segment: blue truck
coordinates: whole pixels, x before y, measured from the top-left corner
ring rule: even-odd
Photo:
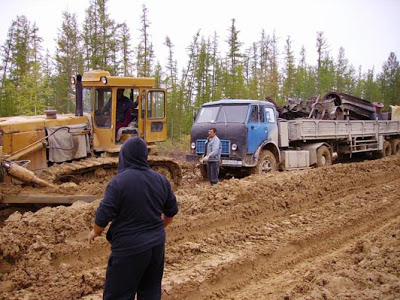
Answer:
[[[320,167],[332,164],[334,153],[338,156],[350,156],[360,152],[368,152],[377,157],[381,157],[400,153],[400,120],[329,120],[303,119],[287,120],[279,118],[274,104],[267,101],[240,99],[224,99],[203,104],[195,120],[191,130],[190,153],[186,157],[186,161],[199,163],[204,177],[206,174],[204,165],[201,160],[205,153],[205,146],[208,130],[215,127],[222,144],[222,152],[220,164],[222,173],[235,173],[260,174],[278,170],[283,170],[305,168],[313,166]]]

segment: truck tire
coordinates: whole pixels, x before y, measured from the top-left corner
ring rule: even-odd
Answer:
[[[332,156],[330,151],[327,146],[322,146],[317,149],[317,160],[316,167],[320,167],[333,165],[332,164]]]
[[[392,155],[395,155],[400,154],[400,139],[394,139],[392,140],[391,141],[391,147]]]
[[[383,146],[382,150],[377,151],[373,153],[373,158],[378,159],[386,157],[392,154],[392,152],[391,143],[389,141],[385,140],[383,144]]]
[[[267,150],[263,150],[260,155],[258,162],[255,168],[253,173],[256,174],[263,174],[278,170],[277,169],[277,163],[276,159],[274,155],[271,151]]]
[[[386,157],[391,155],[392,154],[392,150],[390,142],[385,140],[384,144],[383,145],[383,157]]]

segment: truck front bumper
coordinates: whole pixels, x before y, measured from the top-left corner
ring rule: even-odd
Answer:
[[[224,167],[242,167],[243,165],[242,160],[237,159],[227,158],[226,159],[225,157],[221,159],[221,166]]]
[[[220,161],[220,166],[223,167],[241,167],[244,165],[243,164],[242,160],[238,158],[234,158],[222,157]],[[186,162],[197,163],[202,163],[200,160],[201,156],[194,154],[190,154],[186,155]]]

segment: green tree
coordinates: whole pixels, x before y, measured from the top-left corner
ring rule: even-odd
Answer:
[[[119,63],[117,60],[118,46],[116,33],[121,25],[117,25],[115,21],[111,19],[107,11],[107,0],[91,0],[89,7],[86,11],[86,15],[83,26],[83,37],[85,53],[85,69],[101,69],[106,70],[115,75],[118,73]]]
[[[348,69],[348,61],[345,57],[344,47],[340,47],[336,66],[336,82],[335,86],[337,91],[343,91],[346,89],[346,85],[345,80],[348,74],[347,75]]]
[[[270,40],[270,53],[268,61],[269,69],[267,88],[268,94],[271,97],[278,100],[279,92],[279,82],[280,78],[279,71],[279,66],[278,62],[279,58],[278,42],[278,38],[276,36],[275,32],[274,32]]]
[[[195,83],[194,84],[195,78],[196,61],[197,59],[199,50],[200,31],[197,31],[193,38],[192,42],[187,48],[187,52],[189,57],[187,65],[182,72],[182,78],[180,86],[180,90],[185,94],[189,101],[193,101],[192,97],[194,93]]]
[[[263,29],[261,33],[261,38],[259,42],[259,50],[260,54],[259,55],[258,80],[258,85],[259,85],[258,89],[260,93],[261,98],[263,99],[267,96],[272,96],[267,86],[269,81],[269,69],[268,67],[270,59],[271,47],[270,37],[266,35],[265,31]]]
[[[285,64],[283,72],[283,90],[282,94],[284,99],[291,98],[293,98],[295,93],[294,92],[295,72],[296,69],[295,64],[295,60],[292,48],[292,41],[290,36],[286,39],[285,52]]]
[[[248,87],[248,98],[253,99],[257,99],[260,97],[258,88],[259,88],[259,67],[258,69],[259,63],[259,59],[257,43],[253,43],[251,48],[247,51],[245,67],[246,65],[246,83]]]
[[[231,25],[229,29],[229,33],[227,42],[228,44],[228,51],[226,60],[227,64],[226,68],[229,72],[226,76],[226,95],[230,98],[240,98],[243,93],[244,87],[243,65],[241,60],[243,56],[240,51],[242,44],[239,40],[238,36],[240,32],[236,27],[235,23],[235,19],[232,19]]]
[[[6,43],[3,47],[4,51],[3,60],[3,66],[6,66],[3,75],[0,95],[2,115],[5,116],[9,115],[42,113],[42,109],[46,106],[47,102],[43,97],[40,88],[43,87],[43,81],[47,74],[42,72],[42,62],[41,45],[42,39],[38,34],[38,29],[35,23],[32,26],[28,19],[24,16],[18,16],[12,23]]]
[[[365,77],[364,82],[362,97],[364,99],[371,101],[381,102],[380,97],[381,99],[381,92],[380,94],[379,84],[375,79],[374,70],[368,70],[366,74],[363,76]]]
[[[387,105],[400,105],[400,69],[399,62],[394,52],[390,52],[388,59],[383,65],[382,69],[382,73],[378,76],[378,80],[383,101]]]
[[[317,64],[316,68],[317,78],[317,89],[319,94],[321,94],[324,90],[324,88],[322,82],[325,78],[327,74],[327,70],[329,62],[329,56],[327,52],[328,45],[325,37],[324,36],[323,32],[317,32],[317,38],[316,45],[318,58],[317,56]],[[325,60],[325,65],[324,63]]]
[[[221,83],[222,81],[223,76],[222,67],[222,62],[219,56],[218,45],[219,45],[218,40],[218,36],[216,32],[215,31],[211,44],[211,50],[210,48],[211,54],[210,58],[211,72],[211,94],[210,99],[213,101],[219,99],[223,97],[224,93],[223,94],[224,89]]]
[[[303,45],[300,52],[300,58],[295,74],[293,92],[294,90],[294,98],[298,99],[305,100],[310,97],[315,96],[317,91],[316,86],[316,75],[313,67],[309,66],[306,61],[306,50]]]
[[[121,25],[120,32],[120,37],[118,43],[120,45],[122,60],[122,75],[125,76],[132,76],[133,74],[133,64],[132,57],[133,51],[131,48],[130,40],[131,40],[129,29],[126,23],[122,23]]]
[[[74,94],[69,82],[70,76],[74,76],[76,74],[82,74],[84,66],[82,44],[82,37],[80,33],[76,15],[65,11],[63,14],[63,19],[61,27],[58,32],[55,61],[56,63],[56,74],[54,82],[54,90],[56,91],[54,105],[57,110],[61,112],[71,112],[74,108]]]
[[[198,107],[202,104],[211,100],[211,83],[213,75],[211,62],[212,64],[211,56],[212,58],[211,41],[202,39],[200,46],[199,53],[197,54],[197,58],[195,66],[195,83],[196,93],[195,106]]]
[[[2,73],[0,91],[0,115],[5,116],[11,115],[14,108],[13,102],[10,93],[13,89],[12,87],[12,83],[9,78],[10,76],[10,70],[12,67],[12,54],[14,38],[14,32],[16,25],[16,21],[13,21],[8,31],[8,35],[6,40],[4,44],[1,48],[2,68]]]
[[[356,72],[353,66],[349,64],[348,60],[345,56],[345,51],[343,47],[340,47],[339,50],[337,61],[335,68],[335,89],[340,92],[343,92],[351,94],[356,95],[357,91],[357,85]]]
[[[173,138],[179,135],[181,126],[182,114],[183,111],[182,102],[180,98],[178,90],[177,77],[177,64],[174,58],[174,46],[169,37],[167,36],[164,44],[168,49],[168,55],[166,69],[166,75],[164,79],[165,86],[167,87],[168,93],[167,113],[168,125],[168,136]]]
[[[137,47],[137,77],[147,77],[151,76],[152,72],[152,67],[154,59],[154,53],[153,46],[150,40],[149,28],[151,24],[148,19],[148,10],[144,4],[143,7],[141,21],[141,30],[140,28],[141,35],[141,39],[139,44]]]

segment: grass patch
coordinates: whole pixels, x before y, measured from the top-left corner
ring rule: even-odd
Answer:
[[[172,157],[175,159],[181,160],[185,161],[186,155],[190,153],[190,135],[184,135],[179,139],[169,139],[165,142],[161,142],[157,143],[159,155],[164,156]]]

